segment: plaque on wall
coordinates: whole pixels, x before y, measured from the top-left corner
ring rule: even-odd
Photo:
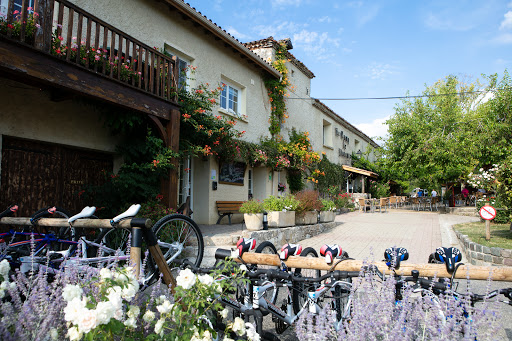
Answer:
[[[236,185],[243,186],[244,184],[244,178],[245,174],[246,164],[242,162],[234,162],[230,163],[221,163],[219,173],[219,183],[222,184]]]

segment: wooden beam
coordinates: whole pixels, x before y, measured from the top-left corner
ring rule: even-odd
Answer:
[[[68,89],[79,94],[101,99],[110,103],[165,119],[170,119],[170,110],[178,108],[176,104],[169,102],[143,91],[116,80],[111,79],[84,68],[30,48],[9,40],[0,38],[0,71],[12,74],[20,81],[35,81],[39,84]]]
[[[461,265],[457,272],[455,278],[460,279],[465,279],[468,275],[470,279],[481,280],[488,280],[490,273],[493,281],[512,281],[512,267],[490,267],[467,265]],[[411,276],[411,270],[418,270],[421,277],[437,277],[450,278],[451,274],[447,273],[445,264],[410,264],[402,262],[399,269],[395,272],[400,275]],[[302,268],[323,270],[327,270],[331,269],[331,265],[327,264],[323,258],[304,257],[290,256],[285,263],[288,268]],[[278,266],[282,265],[278,255],[253,253],[245,253],[242,258],[245,263]],[[355,260],[346,260],[336,265],[335,270],[354,271],[360,271],[364,265],[363,261]],[[377,262],[374,264],[383,274],[388,275],[392,274],[387,265],[383,262]],[[240,260],[236,259],[234,260],[240,262]]]
[[[80,219],[73,222],[72,226],[76,228],[113,228],[110,223],[110,219]],[[52,227],[69,227],[70,225],[66,218],[42,218],[37,221],[37,226]],[[4,217],[0,219],[0,225],[27,226],[32,226],[31,218],[15,217]],[[131,228],[131,219],[126,219],[119,222],[116,226],[116,228]],[[146,219],[145,224],[146,228],[152,228],[152,222],[150,219]]]
[[[162,123],[158,117],[153,115],[149,115],[147,116],[151,119],[158,131],[160,136],[159,136],[164,142],[167,147],[169,147],[169,143],[167,134],[165,129]]]

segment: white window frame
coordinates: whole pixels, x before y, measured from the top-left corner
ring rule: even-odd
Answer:
[[[222,90],[220,96],[220,103],[219,101],[220,108],[235,116],[241,116],[240,108],[241,106],[241,89],[231,84],[224,83],[225,85]],[[236,101],[232,100],[231,95],[235,93],[236,91]],[[234,94],[232,98],[235,98]],[[230,104],[233,102],[233,105]]]
[[[185,86],[185,90],[189,90],[192,85],[190,83],[190,70],[191,69],[187,68],[184,74],[182,69],[185,68],[193,63],[194,58],[167,44],[164,44],[164,53],[170,57],[175,56],[178,58],[178,65],[179,71],[178,84],[180,84],[184,81]]]
[[[242,85],[226,77],[222,76],[221,78],[221,82],[224,88],[219,95],[219,112],[230,115],[239,119],[245,120],[246,118],[245,112],[246,94],[246,88]],[[237,95],[236,110],[230,108],[229,101],[229,90],[237,90]]]
[[[250,199],[254,197],[253,184],[254,180],[253,177],[253,171],[254,170],[250,169],[248,171],[248,198]]]

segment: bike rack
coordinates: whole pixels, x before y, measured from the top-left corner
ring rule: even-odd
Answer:
[[[132,234],[130,256],[130,263],[134,265],[134,271],[137,278],[140,274],[141,256],[142,239],[145,239],[151,254],[163,276],[164,283],[169,286],[174,293],[176,282],[158,244],[157,239],[152,229],[152,223],[150,219],[140,218],[124,219],[114,226],[112,226],[109,219],[81,219],[74,221],[71,225],[76,228],[132,228]],[[50,227],[66,227],[70,226],[66,218],[42,218],[37,221],[37,226]],[[0,225],[31,226],[31,218],[21,217],[4,217],[0,219]]]
[[[391,270],[384,262],[377,262],[370,264],[357,260],[343,260],[335,266],[332,270],[353,271],[359,271],[365,266],[375,267],[385,275],[393,274],[395,272],[400,275],[411,276],[411,271],[418,270],[421,277],[437,277],[452,278],[451,274],[447,272],[445,264],[410,264],[402,262],[399,269],[395,271]],[[491,275],[492,281],[512,281],[512,267],[491,267],[467,265],[461,265],[454,278],[462,279],[487,280]],[[327,264],[323,258],[318,258],[294,256],[290,256],[287,261],[283,261],[288,268],[301,268],[323,270],[331,270],[332,265]],[[278,255],[253,253],[246,252],[242,256],[242,261],[238,258],[233,258],[235,261],[256,264],[276,266],[281,266],[281,261]],[[216,258],[230,258],[231,250],[217,249],[216,254]]]

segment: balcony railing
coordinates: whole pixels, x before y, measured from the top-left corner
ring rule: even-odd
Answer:
[[[73,4],[65,0],[8,0],[8,8],[0,7],[0,34],[6,37],[31,46],[41,51],[85,69],[92,71],[103,76],[156,96],[167,101],[176,102],[176,87],[179,74],[177,61],[133,38]]]

